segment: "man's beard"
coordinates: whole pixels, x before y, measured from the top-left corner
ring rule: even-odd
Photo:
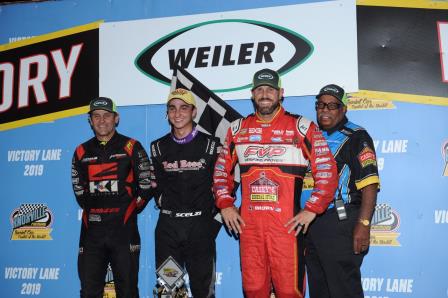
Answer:
[[[262,115],[269,115],[273,113],[275,111],[280,107],[280,101],[278,101],[274,104],[270,106],[262,106],[258,105],[255,101],[253,101],[254,105],[255,108],[258,113]]]

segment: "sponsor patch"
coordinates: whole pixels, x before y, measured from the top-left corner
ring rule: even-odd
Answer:
[[[278,191],[279,185],[272,181],[267,178],[266,177],[264,172],[262,172],[259,179],[256,180],[249,185],[250,197],[250,201],[261,202],[278,202]]]
[[[249,128],[249,134],[262,134],[262,128],[258,127],[254,128]]]
[[[329,161],[330,159],[329,157],[325,157],[323,158],[316,158],[315,163],[323,163]]]
[[[329,164],[319,164],[315,167],[319,170],[327,170],[331,169],[331,165]]]
[[[249,137],[249,141],[253,142],[260,141],[261,141],[262,137],[261,135],[250,135]]]
[[[374,152],[369,146],[365,146],[362,151],[358,154],[358,160],[362,168],[364,168],[370,165],[376,166],[377,164],[376,157]]]
[[[329,148],[327,147],[316,147],[314,150],[315,154],[318,156],[320,156],[328,154],[329,150]]]
[[[316,173],[315,177],[318,178],[330,178],[332,177],[332,173],[330,172],[318,172],[320,173]]]
[[[250,205],[248,209],[252,211],[268,211],[281,212],[282,209],[279,207],[270,206],[262,205],[253,205],[255,206]]]
[[[127,156],[127,154],[123,153],[119,154],[114,154],[109,157],[109,159],[118,159],[123,158]]]

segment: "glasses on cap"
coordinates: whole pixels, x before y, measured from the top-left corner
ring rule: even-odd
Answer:
[[[324,109],[326,106],[328,109],[329,110],[334,110],[339,109],[342,105],[341,103],[329,102],[331,103],[317,102],[315,104],[315,109]]]

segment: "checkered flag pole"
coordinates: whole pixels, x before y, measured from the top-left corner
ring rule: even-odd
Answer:
[[[231,122],[242,117],[242,116],[222,99],[214,93],[184,69],[178,67],[174,69],[171,85],[171,90],[178,88],[182,88],[190,90],[195,97],[197,105],[197,116],[195,121],[199,130],[217,137],[220,138],[222,144],[224,142],[226,134]]]
[[[177,88],[182,88],[190,90],[195,97],[197,108],[197,115],[195,121],[199,130],[214,136],[220,139],[221,144],[224,144],[225,137],[231,122],[242,117],[244,117],[213,92],[210,90],[198,80],[184,69],[178,66],[174,68],[171,84],[171,91]],[[240,181],[240,175],[239,166],[237,165],[234,171],[235,188],[234,189],[235,193]]]

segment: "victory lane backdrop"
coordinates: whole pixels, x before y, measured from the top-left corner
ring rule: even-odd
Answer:
[[[96,66],[99,58],[98,39],[98,23],[93,23],[41,36],[40,37],[0,46],[0,75],[3,84],[0,85],[0,94],[2,94],[2,100],[0,104],[0,130],[15,128],[28,124],[38,123],[47,120],[52,120],[82,113],[86,111],[83,107],[89,104],[89,98],[98,97],[99,71]]]

